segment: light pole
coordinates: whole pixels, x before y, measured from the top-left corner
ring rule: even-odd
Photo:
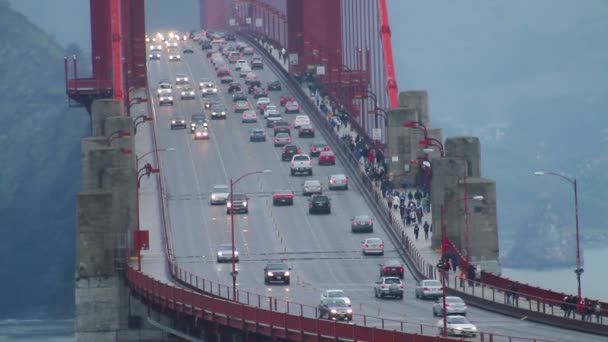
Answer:
[[[483,200],[484,197],[479,195],[480,196],[465,197],[454,200],[445,204],[441,204],[441,227],[442,249],[442,253],[440,265],[441,265],[442,283],[442,298],[443,306],[442,310],[443,322],[443,330],[442,332],[444,337],[447,337],[447,313],[446,298],[447,294],[446,287],[446,279],[447,277],[445,267],[447,263],[446,256],[447,249],[448,245],[448,240],[446,234],[445,215],[445,211],[451,206],[461,201],[465,201],[465,204],[468,199]]]
[[[401,127],[410,128],[417,128],[423,131],[424,139],[419,141],[419,145],[424,145],[425,147],[430,146],[435,146],[439,148],[440,154],[441,157],[445,157],[445,150],[443,144],[438,139],[429,137],[428,134],[428,130],[422,122],[418,121],[409,121],[411,122],[404,123]]]
[[[111,146],[112,141],[118,138],[126,137],[130,137],[132,132],[120,130],[112,133],[108,136],[106,142],[107,142],[107,146]]]
[[[152,153],[163,151],[175,151],[175,148],[160,148],[148,152],[139,157],[136,157],[136,192],[136,230],[140,232],[140,215],[139,196],[140,180],[143,175],[148,175],[154,173],[159,173],[161,169],[157,168],[155,169],[148,163],[140,169],[139,166],[139,161],[146,156]],[[139,245],[137,249],[138,257],[138,271],[141,271],[141,249]],[[147,172],[140,175],[140,173],[145,170]]]
[[[253,171],[245,174],[236,179],[237,180],[230,179],[230,197],[229,201],[230,207],[231,234],[231,244],[232,256],[231,260],[232,264],[232,270],[231,274],[233,283],[233,301],[237,301],[237,295],[236,280],[238,273],[236,269],[236,257],[235,240],[234,217],[234,205],[233,201],[234,187],[239,181],[248,176],[256,174],[268,173],[272,173],[272,170],[262,170],[260,171]]]
[[[577,178],[572,178],[559,173],[553,172],[549,172],[537,171],[533,174],[537,176],[549,175],[556,176],[568,182],[573,186],[574,196],[575,214],[576,236],[576,266],[575,273],[577,277],[578,291],[578,302],[579,307],[582,299],[581,276],[584,271],[581,267],[580,250],[579,220],[577,181]]]

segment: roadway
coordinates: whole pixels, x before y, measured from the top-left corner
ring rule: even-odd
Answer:
[[[216,246],[230,242],[230,218],[224,206],[209,206],[209,193],[214,184],[229,184],[229,180],[255,170],[272,170],[271,174],[252,175],[239,182],[234,191],[247,193],[251,197],[249,214],[235,214],[235,233],[240,256],[238,283],[239,289],[316,307],[322,289],[341,288],[350,295],[355,313],[427,325],[424,334],[436,334],[436,321],[431,312],[432,301],[417,300],[414,295],[415,280],[409,272],[405,275],[406,292],[403,300],[375,299],[373,293],[373,283],[379,275],[379,262],[399,256],[378,221],[373,234],[350,234],[350,218],[358,214],[372,212],[353,183],[347,191],[327,191],[326,180],[330,174],[346,173],[340,162],[333,166],[314,165],[314,175],[293,177],[289,175],[289,163],[280,161],[280,148],[273,147],[271,129],[266,129],[269,139],[264,143],[250,143],[248,137],[251,127],[265,127],[263,118],[256,124],[242,124],[240,115],[232,112],[232,99],[215,76],[214,69],[194,43],[195,53],[182,55],[182,62],[168,62],[165,50],[161,61],[148,61],[148,77],[151,94],[155,94],[155,88],[161,78],[175,81],[176,74],[185,73],[190,77],[190,83],[199,95],[195,100],[180,100],[176,91],[174,106],[159,106],[156,96],[151,97],[159,148],[175,147],[178,151],[161,154],[168,209],[168,221],[175,257],[180,267],[215,283],[231,284],[231,263],[217,264],[215,258]],[[604,341],[600,337],[551,327],[504,316],[469,307],[468,317],[482,331],[505,335],[523,336],[554,341]],[[201,78],[211,78],[216,82],[228,110],[227,120],[210,121],[211,140],[194,141],[188,130],[170,130],[170,118],[182,117],[189,122],[191,114],[203,112],[198,82]],[[324,191],[332,200],[332,213],[328,215],[309,215],[307,199],[301,196],[301,183],[308,179],[319,179],[325,186]],[[293,268],[291,285],[264,285],[262,269],[268,260],[284,260]],[[383,238],[386,248],[384,257],[362,257],[360,247],[362,239],[373,236]],[[271,195],[274,190],[288,188],[296,191],[295,206],[273,207]],[[310,143],[324,141],[319,135],[315,138],[299,138],[294,133],[294,143],[307,152]],[[276,78],[266,65],[264,70],[256,71],[264,84]],[[271,92],[271,100],[277,104],[281,94],[289,92]],[[398,329],[397,323],[386,323],[387,328]],[[286,119],[292,122],[296,115],[286,115]],[[407,331],[418,331],[419,327],[410,326]],[[250,104],[256,104],[250,96]]]

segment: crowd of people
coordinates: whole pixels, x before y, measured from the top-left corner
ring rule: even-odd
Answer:
[[[564,297],[563,302],[562,300],[561,308],[564,312],[564,317],[570,318],[568,317],[576,318],[577,311],[581,316],[581,320],[592,322],[594,314],[596,317],[596,322],[600,323],[602,311],[601,303],[598,300],[594,301],[590,300],[587,298],[582,299],[579,304],[578,297],[579,296],[569,295]]]

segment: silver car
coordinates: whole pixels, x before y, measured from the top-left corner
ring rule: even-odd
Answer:
[[[391,296],[395,298],[403,299],[404,284],[400,278],[396,277],[381,277],[380,280],[375,282],[374,289],[374,293],[375,297],[383,298],[386,296]]]
[[[447,326],[447,335],[466,336],[470,336],[474,337],[478,332],[477,327],[470,322],[466,317],[460,316],[448,316],[446,324]],[[437,325],[440,336],[443,334],[443,319],[438,321]]]
[[[225,204],[228,199],[230,191],[229,192],[229,187],[226,185],[215,185],[212,190],[211,192],[210,201],[211,205],[220,204]]]
[[[437,280],[431,279],[426,279],[418,282],[416,286],[415,291],[416,298],[424,299],[425,298],[437,298],[442,296],[442,287],[441,283]]]
[[[293,141],[292,140],[291,136],[287,133],[279,133],[275,136],[274,141],[274,146],[277,147],[283,146],[291,143]]]
[[[449,296],[446,297],[447,315],[457,315],[466,316],[467,308],[466,303],[459,297]],[[443,316],[443,298],[438,298],[433,307],[433,316]]]
[[[219,263],[224,262],[228,262],[232,261],[232,245],[230,244],[223,244],[217,247],[217,262]],[[239,260],[239,253],[237,249],[235,247],[235,261],[238,262]]]
[[[315,194],[322,194],[322,187],[320,181],[316,180],[308,180],[303,183],[303,195],[305,196],[309,196]]]
[[[341,299],[345,301],[348,306],[351,306],[351,302],[350,298],[346,295],[344,291],[339,289],[330,289],[322,292],[320,299],[321,301],[329,299]]]
[[[328,186],[329,190],[336,190],[340,189],[344,190],[348,190],[348,181],[347,177],[343,174],[334,174],[329,177],[328,182]]]
[[[363,241],[362,242],[362,251],[363,255],[374,254],[384,255],[384,242],[379,238],[368,238]]]

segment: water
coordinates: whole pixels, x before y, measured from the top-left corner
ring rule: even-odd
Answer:
[[[541,287],[572,294],[577,294],[577,285],[576,276],[574,272],[575,266],[565,268],[543,269],[544,270],[503,268],[501,273],[508,278]],[[600,248],[587,248],[583,250],[583,254],[585,262],[583,266],[584,272],[581,277],[582,289],[582,295],[591,299],[599,299],[604,301],[608,301],[608,287],[605,285],[608,278],[605,271],[606,261],[608,258],[608,247],[602,247]]]
[[[0,342],[11,341],[44,342],[42,341],[55,342],[75,342],[76,340],[74,333],[74,320],[0,320]]]

